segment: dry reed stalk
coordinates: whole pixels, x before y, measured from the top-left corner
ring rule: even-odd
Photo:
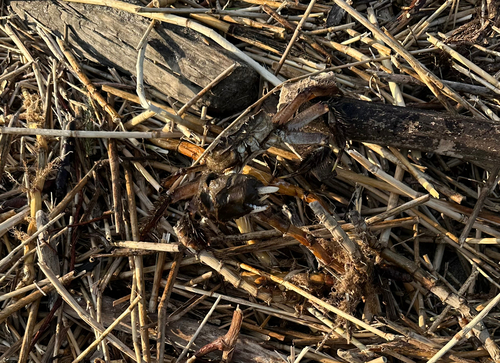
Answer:
[[[109,115],[114,123],[121,119],[120,115],[116,111],[113,107],[112,108],[91,82],[87,75],[83,71],[78,62],[70,50],[62,39],[57,38],[57,42],[61,50],[65,56],[75,74],[84,85],[87,89],[89,93]]]
[[[394,263],[412,274],[415,280],[421,283],[423,287],[427,289],[439,298],[442,302],[447,304],[459,311],[468,319],[471,320],[476,316],[477,312],[464,301],[460,297],[460,296],[448,290],[445,286],[439,285],[435,278],[420,268],[413,262],[399,255],[388,249],[384,249],[382,252],[382,257],[388,261]],[[500,350],[489,334],[483,323],[476,325],[473,331],[474,335],[482,342],[483,346],[494,360],[500,358]]]
[[[440,314],[440,315],[436,317],[432,324],[428,329],[428,333],[433,333],[437,330],[439,326],[444,320],[447,316],[447,315],[452,308],[450,305],[447,305]],[[470,285],[476,278],[479,273],[478,269],[474,269],[471,274],[457,292],[457,294],[461,296],[466,292]]]
[[[45,99],[45,90],[43,87],[44,84],[42,75],[39,68],[38,64],[33,57],[16,33],[9,24],[5,24],[5,25],[1,27],[4,33],[8,35],[26,58],[27,62],[31,64],[36,78],[41,99]]]
[[[61,213],[48,222],[44,227],[39,229],[19,245],[15,247],[12,251],[0,261],[0,272],[4,271],[5,268],[14,260],[15,256],[20,250],[33,241],[37,238],[39,234],[44,232],[53,224],[61,218],[65,214]],[[8,219],[4,222],[0,224],[0,235],[9,229],[13,227],[23,220],[27,215],[30,211],[28,209],[24,209],[16,214],[16,215]]]
[[[151,185],[157,192],[161,192],[163,189],[159,183],[156,180],[147,170],[141,163],[137,161],[131,160],[130,162],[136,169]],[[123,155],[128,158],[133,159],[134,155],[129,151],[125,148],[123,148],[122,151]]]
[[[176,361],[180,363],[182,360],[186,355],[189,349],[196,339],[200,333],[202,329],[214,311],[221,299],[221,297],[219,296],[201,323],[199,327],[195,333],[193,335],[188,343],[179,356]]]
[[[477,201],[471,214],[468,219],[466,224],[458,240],[459,243],[462,247],[465,242],[468,235],[471,230],[474,223],[480,212],[483,207],[486,197],[490,194],[497,185],[499,180],[500,166],[496,166],[491,172],[489,177],[485,184],[480,193]]]
[[[241,234],[249,233],[253,231],[252,225],[249,216],[245,216],[235,220],[235,224],[236,223],[239,230]],[[269,254],[265,252],[256,252],[255,255],[260,262],[265,266],[272,266],[272,260]],[[257,242],[252,240],[247,240],[247,245],[251,245]]]
[[[309,204],[310,207],[313,211],[316,216],[320,221],[320,223],[326,227],[331,234],[340,244],[344,249],[351,257],[354,263],[357,264],[361,263],[362,256],[358,246],[354,243],[340,226],[335,215],[330,214],[323,208],[319,202],[316,201]]]
[[[51,284],[49,284],[39,289],[24,297],[19,299],[13,303],[9,305],[0,312],[0,322],[4,321],[8,318],[14,313],[44,296],[49,292],[54,290],[55,288],[52,280],[50,280]],[[60,278],[61,284],[66,284],[75,279],[79,278],[82,274],[75,275],[74,271],[67,274]]]
[[[135,268],[134,277],[136,284],[137,295],[141,297],[137,307],[139,318],[142,355],[143,360],[147,363],[151,362],[151,357],[148,331],[144,328],[148,323],[148,318],[146,308],[146,291],[144,277],[144,269],[142,256],[134,256],[134,264]],[[125,171],[126,187],[128,207],[128,213],[130,222],[131,232],[133,242],[139,242],[139,231],[137,213],[137,209],[135,201],[135,195],[133,187],[133,183],[132,172],[129,165],[125,165]],[[131,303],[135,298],[134,294],[131,294]]]
[[[391,91],[392,96],[394,100],[394,105],[405,107],[405,103],[400,87],[394,82],[389,82],[389,87]],[[378,27],[378,21],[374,11],[372,7],[367,9],[368,15],[368,19],[373,25]],[[391,60],[382,60],[382,65],[387,68],[388,72],[386,73],[393,73],[393,68]],[[375,32],[374,37],[377,42],[384,45],[383,41]],[[385,55],[389,54],[379,50],[380,55]]]
[[[361,352],[367,352],[367,347],[363,344],[356,338],[350,337],[346,334],[345,330],[337,326],[329,319],[323,316],[321,312],[314,308],[312,307],[307,309],[310,313],[321,321],[336,333],[340,336],[348,341],[357,347]],[[370,353],[367,354],[371,355]]]
[[[92,138],[113,139],[130,139],[135,138],[139,139],[144,138],[144,139],[159,138],[171,138],[177,136],[177,133],[164,132],[160,131],[139,132],[129,131],[125,132],[117,131],[89,131],[67,130],[43,129],[32,129],[9,127],[0,127],[0,135],[24,135],[22,136],[32,135],[52,137]]]
[[[495,298],[490,301],[487,306],[464,327],[460,332],[456,333],[450,341],[437,353],[427,362],[429,363],[435,363],[445,354],[451,349],[465,336],[478,325],[482,325],[482,320],[500,301],[500,293]],[[499,352],[495,351],[496,355],[492,355],[492,359],[496,360],[500,359],[498,358]],[[492,350],[489,350],[490,355],[492,354]]]
[[[172,264],[172,267],[168,276],[166,284],[160,301],[158,305],[158,328],[156,340],[157,340],[157,361],[163,361],[165,353],[165,349],[166,333],[165,331],[167,323],[167,307],[170,296],[173,289],[176,277],[180,267],[180,263],[182,259],[182,254],[178,254],[175,258]]]

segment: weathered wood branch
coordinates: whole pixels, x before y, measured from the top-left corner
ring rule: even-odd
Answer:
[[[486,119],[452,116],[448,114],[410,108],[398,107],[361,101],[345,98],[337,98],[330,101],[330,106],[345,137],[352,140],[419,150],[476,161],[493,162],[500,160],[500,147],[497,142],[500,135],[500,124]]]
[[[243,109],[256,100],[258,89],[258,74],[244,62],[196,32],[178,26],[161,23],[156,25],[148,37],[148,47],[144,64],[144,74],[145,82],[180,102],[187,102],[232,64],[236,64],[236,68],[229,76],[214,87],[197,102],[198,106],[207,105],[211,114],[227,114]],[[55,35],[62,38],[66,26],[69,27],[69,41],[72,48],[80,57],[108,66],[113,67],[134,75],[137,52],[135,48],[149,25],[150,21],[142,17],[110,8],[58,1],[11,0],[10,4],[14,12],[30,26],[35,29],[34,18],[52,31]]]

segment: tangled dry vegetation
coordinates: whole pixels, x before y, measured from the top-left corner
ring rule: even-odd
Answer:
[[[500,207],[498,138],[500,101],[499,4],[497,0],[395,1],[335,1],[207,0],[163,0],[128,2],[113,0],[21,1],[3,2],[0,30],[0,303],[0,362],[9,362],[268,362],[500,362],[499,333]]]

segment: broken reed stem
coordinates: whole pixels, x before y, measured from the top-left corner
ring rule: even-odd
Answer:
[[[214,311],[221,299],[220,295],[216,300],[212,307],[209,311],[192,337],[188,343],[179,356],[176,360],[176,362],[180,363],[182,360],[186,355],[189,349],[196,339]]]
[[[157,308],[158,302],[158,297],[163,269],[167,256],[167,252],[158,252],[156,262],[156,267],[154,273],[153,281],[153,285],[151,289],[151,294],[148,309],[149,313],[155,313]],[[163,234],[163,236],[160,243],[165,244],[169,244],[171,234],[167,232],[167,234]]]
[[[119,241],[115,242],[111,242],[110,245],[114,246],[139,250],[153,251],[164,252],[180,252],[181,248],[179,243],[160,243],[137,241]]]
[[[238,265],[243,269],[275,282],[296,293],[304,297],[308,300],[337,315],[379,336],[388,341],[393,341],[396,337],[392,334],[383,332],[376,328],[340,310],[293,284],[279,277],[254,268],[246,264],[242,263]]]
[[[302,18],[295,29],[295,30],[276,68],[274,74],[278,75],[284,63],[294,44],[300,33],[300,31],[307,18],[311,12],[315,4],[316,0],[310,0],[310,2],[306,9],[304,14]]]
[[[199,92],[183,106],[179,110],[177,113],[178,116],[181,116],[194,104],[205,94],[209,91],[216,85],[230,74],[236,67],[236,63],[233,63],[232,65],[225,70],[213,80]]]
[[[369,226],[383,221],[390,217],[397,215],[405,211],[416,207],[420,205],[425,203],[430,200],[430,194],[426,194],[422,196],[400,205],[391,209],[388,209],[387,211],[373,217],[366,219],[365,223]]]
[[[102,108],[111,116],[113,122],[116,122],[116,120],[120,120],[121,118],[114,108],[110,106],[107,102],[83,71],[80,66],[78,62],[70,50],[62,39],[57,38],[57,42],[62,51],[72,68],[72,69],[81,82],[82,82],[87,89],[92,98],[97,101]]]
[[[463,246],[469,233],[471,230],[478,216],[484,205],[486,199],[497,185],[500,171],[500,165],[496,165],[491,172],[487,181],[483,188],[482,188],[473,210],[467,221],[467,222],[458,240],[460,246]]]
[[[39,129],[8,127],[0,127],[0,134],[10,134],[20,136],[38,135],[52,137],[62,137],[85,138],[119,139],[124,139],[135,138],[139,139],[166,138],[178,137],[178,133],[165,132],[161,131],[140,132],[132,131],[88,131],[68,130],[46,129]]]
[[[500,293],[494,299],[490,301],[487,306],[464,327],[463,327],[461,331],[455,334],[451,340],[437,353],[426,363],[435,363],[457,344],[460,340],[464,338],[475,326],[481,322],[484,317],[500,302]],[[497,356],[492,356],[493,361],[498,361],[499,357]]]
[[[96,339],[75,359],[74,359],[72,363],[77,363],[81,361],[95,348],[105,339],[107,335],[111,333],[117,325],[118,326],[121,322],[121,321],[127,317],[139,302],[141,298],[140,296],[137,296],[127,309],[117,318],[113,322],[112,324],[108,326],[100,336]]]

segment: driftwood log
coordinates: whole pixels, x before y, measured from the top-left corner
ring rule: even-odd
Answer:
[[[144,68],[144,76],[145,82],[159,91],[183,103],[189,100],[235,62],[237,66],[230,75],[198,101],[197,106],[206,105],[210,115],[230,114],[243,109],[257,99],[259,75],[252,68],[210,40],[195,32],[178,26],[158,23],[149,35]],[[34,29],[36,25],[34,18],[53,32],[57,37],[62,37],[66,27],[69,27],[69,42],[73,50],[86,59],[136,75],[137,52],[135,48],[148,27],[150,20],[125,12],[104,7],[57,1],[10,0],[10,5],[16,14]]]
[[[500,161],[500,148],[498,141],[500,134],[500,123],[485,119],[455,116],[444,113],[366,102],[345,98],[331,100],[330,105],[345,137],[351,140],[410,149],[415,149],[474,161],[485,162],[489,164]]]

